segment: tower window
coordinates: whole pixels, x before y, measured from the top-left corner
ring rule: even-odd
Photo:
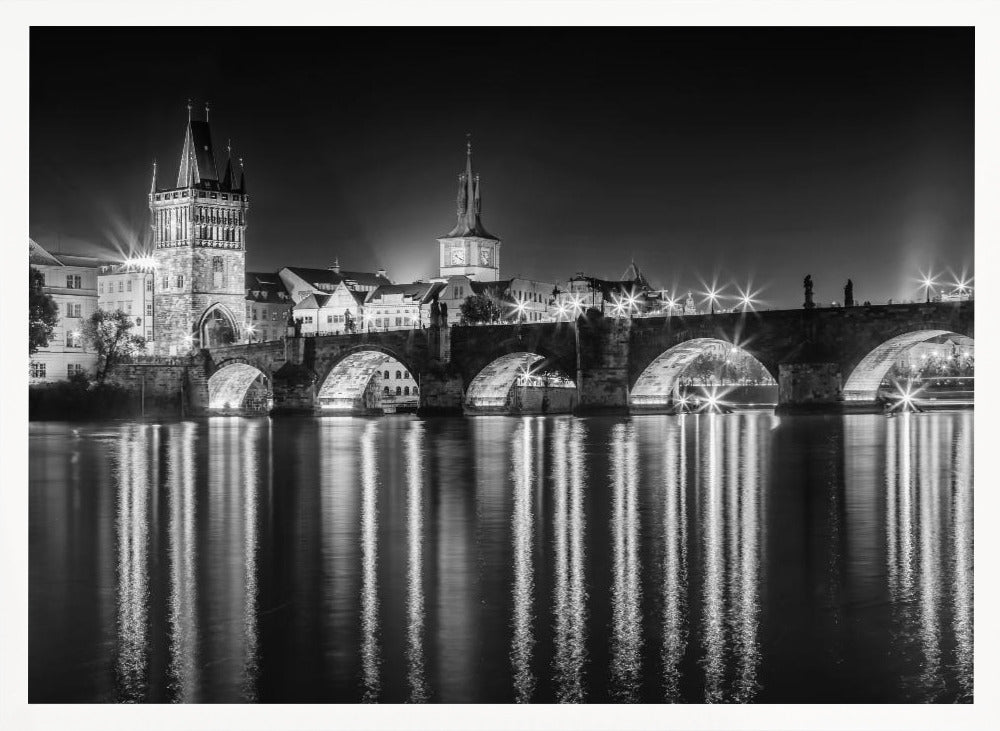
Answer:
[[[162,286],[161,288],[165,290],[170,288],[169,287],[169,278],[166,274],[162,278]]]
[[[184,286],[184,276],[182,275],[177,275],[176,280],[176,287],[179,288],[183,288]]]

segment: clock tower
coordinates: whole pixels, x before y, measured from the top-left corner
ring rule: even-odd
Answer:
[[[499,280],[499,257],[500,239],[487,232],[481,222],[481,197],[479,176],[472,172],[471,139],[467,143],[467,157],[465,171],[458,176],[457,225],[446,235],[438,239],[440,250],[440,277],[464,275],[478,281],[490,282]]]

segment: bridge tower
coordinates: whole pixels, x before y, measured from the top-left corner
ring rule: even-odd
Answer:
[[[438,239],[440,250],[440,277],[463,275],[479,281],[490,282],[499,280],[499,259],[500,239],[486,231],[480,220],[482,203],[479,175],[473,172],[471,137],[467,142],[467,155],[465,171],[458,176],[457,217],[456,226],[446,235]]]
[[[204,120],[193,120],[189,102],[187,124],[175,186],[158,187],[155,162],[149,197],[154,258],[156,265],[154,292],[154,338],[156,355],[186,354],[192,347],[212,347],[239,341],[245,331],[245,235],[248,198],[241,160],[235,170],[229,144],[224,174],[219,176],[208,122],[209,108],[206,103]]]

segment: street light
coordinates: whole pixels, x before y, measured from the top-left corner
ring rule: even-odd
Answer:
[[[926,300],[928,304],[931,300],[931,293],[936,282],[932,272],[928,271],[927,275],[921,272],[921,283],[925,290]]]

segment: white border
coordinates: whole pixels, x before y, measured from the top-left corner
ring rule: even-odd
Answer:
[[[977,298],[982,312],[994,312],[1000,208],[997,93],[1000,88],[1000,4],[986,0],[843,2],[761,0],[628,2],[445,2],[439,1],[324,4],[285,0],[281,3],[171,0],[145,4],[134,2],[17,2],[0,3],[0,205],[4,248],[14,265],[0,291],[0,322],[4,336],[0,350],[4,388],[0,397],[0,634],[0,728],[173,729],[177,728],[302,729],[668,729],[823,729],[846,728],[901,729],[989,729],[1000,727],[997,689],[996,570],[990,560],[997,555],[996,453],[991,452],[997,396],[982,387],[977,395],[977,435],[986,448],[976,458],[976,659],[975,702],[974,706],[841,705],[725,706],[428,706],[424,707],[335,705],[203,706],[27,705],[27,469],[25,328],[26,288],[21,263],[27,241],[28,117],[28,26],[33,25],[152,25],[192,18],[205,25],[343,25],[366,24],[427,25],[976,25],[976,240]],[[981,319],[977,351],[980,384],[996,377],[996,316]],[[516,42],[502,52],[517,53]]]

